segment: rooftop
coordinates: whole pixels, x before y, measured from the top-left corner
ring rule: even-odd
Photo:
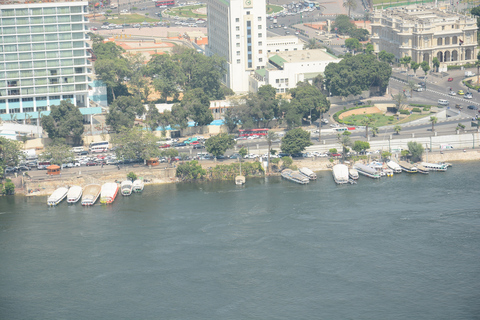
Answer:
[[[335,61],[339,58],[329,54],[323,49],[312,49],[308,50],[288,51],[277,52],[275,56],[270,57],[269,59],[278,64],[273,58],[276,56],[282,60],[282,66],[284,62],[290,62],[292,63],[306,61],[308,60],[313,61]]]

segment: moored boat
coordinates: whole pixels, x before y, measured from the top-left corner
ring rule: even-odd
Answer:
[[[358,171],[354,168],[349,168],[349,177],[353,180],[357,180],[359,177]]]
[[[349,171],[347,165],[343,164],[336,164],[338,165],[334,165],[332,169],[332,173],[334,180],[337,184],[344,184],[349,183]]]
[[[55,206],[61,202],[67,196],[68,188],[64,187],[59,187],[61,188],[58,188],[49,196],[47,200],[47,204],[50,206]]]
[[[78,202],[82,195],[83,190],[82,187],[78,186],[73,186],[68,190],[67,197],[67,203],[73,204],[77,202]]]
[[[142,192],[144,188],[144,184],[143,180],[139,179],[137,179],[133,182],[132,191],[135,192]]]
[[[386,162],[386,164],[389,168],[393,170],[394,173],[401,173],[402,171],[402,169],[399,164],[395,162],[390,160],[391,161]]]
[[[399,161],[398,163],[402,170],[408,173],[415,173],[417,172],[417,168],[413,165],[405,161]]]
[[[98,198],[100,194],[101,190],[101,186],[97,184],[90,184],[85,187],[83,191],[82,200],[81,204],[85,206],[89,206],[94,205]]]
[[[383,170],[384,174],[388,177],[392,177],[394,175],[394,171],[392,169],[388,168],[384,168]]]
[[[113,203],[117,195],[119,188],[118,184],[113,182],[109,182],[111,183],[107,183],[103,184],[101,188],[100,203],[104,204],[108,204]]]
[[[286,179],[300,184],[308,184],[310,180],[305,176],[299,172],[298,171],[294,171],[290,169],[285,169],[281,172],[281,176]]]
[[[133,184],[131,180],[125,180],[121,182],[121,192],[123,196],[127,196],[131,195],[133,186]]]
[[[437,163],[439,164],[424,162],[422,162],[421,165],[422,165],[426,168],[431,171],[447,171],[448,166],[446,165],[448,164],[443,164]]]
[[[299,169],[299,171],[300,173],[305,176],[311,180],[315,180],[317,179],[317,175],[310,169],[306,167],[303,167]]]
[[[429,173],[429,169],[424,166],[420,164],[416,164],[415,167],[417,168],[417,172],[424,174],[428,174]]]
[[[360,163],[356,163],[354,166],[354,167],[358,172],[358,173],[374,179],[380,178],[380,173],[375,169],[367,165],[362,164]]]

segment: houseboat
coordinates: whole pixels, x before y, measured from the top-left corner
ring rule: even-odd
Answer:
[[[133,192],[142,192],[144,188],[144,184],[143,180],[139,179],[136,179],[133,183],[133,184],[132,188]]]
[[[415,173],[417,172],[417,168],[413,165],[405,161],[399,161],[399,165],[402,169],[404,171],[408,173]]]
[[[337,184],[344,184],[349,183],[349,171],[347,165],[343,164],[338,164],[334,166],[333,167],[332,172],[334,180]]]
[[[422,162],[421,165],[422,165],[426,168],[431,171],[447,171],[448,166],[445,164],[439,164],[424,162]]]
[[[354,180],[357,180],[359,177],[358,171],[357,170],[353,168],[349,168],[349,177]]]
[[[281,172],[281,176],[286,179],[300,184],[308,184],[310,180],[305,176],[299,172],[298,171],[294,171],[290,169],[285,169]]]
[[[73,186],[68,190],[67,197],[67,203],[72,204],[77,203],[80,199],[82,195],[83,190],[82,187],[78,186]]]
[[[306,167],[303,167],[299,169],[299,171],[300,173],[308,178],[310,179],[308,180],[315,180],[317,179],[317,175],[310,169]]]
[[[391,161],[386,162],[386,165],[392,170],[393,170],[394,173],[400,173],[402,172],[402,168],[395,162],[390,160]]]
[[[127,196],[131,195],[133,186],[133,184],[131,180],[125,180],[121,182],[120,190],[121,188],[121,193],[123,196]]]
[[[94,205],[98,198],[100,194],[101,190],[101,186],[97,184],[90,184],[85,187],[83,192],[81,205],[88,206]]]
[[[110,182],[111,183],[107,183],[103,184],[101,188],[100,203],[104,204],[108,204],[113,203],[117,195],[119,188],[118,184],[113,182],[114,183]]]
[[[59,187],[61,188],[58,188],[49,196],[47,200],[47,204],[50,206],[55,206],[61,202],[67,196],[68,188],[64,187]]]
[[[358,172],[358,173],[374,179],[380,178],[380,173],[375,169],[367,165],[359,163],[358,163],[354,165],[354,167]]]

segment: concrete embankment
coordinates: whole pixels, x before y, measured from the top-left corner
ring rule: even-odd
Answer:
[[[150,168],[143,166],[129,167],[119,171],[112,171],[108,173],[86,174],[76,174],[73,172],[69,175],[57,176],[39,180],[33,180],[26,178],[23,182],[19,181],[16,191],[17,194],[25,194],[28,196],[44,196],[49,195],[57,188],[63,186],[68,186],[79,185],[83,187],[89,184],[101,184],[114,181],[120,182],[125,180],[128,172],[134,172],[138,177],[142,177],[146,182],[145,185],[154,184],[174,183],[180,182],[176,177],[176,167],[160,167]],[[428,161],[433,163],[442,162],[476,161],[480,160],[480,151],[474,150],[450,151],[442,153],[437,152],[428,154]],[[326,158],[305,158],[307,159],[294,160],[293,164],[299,167],[307,167],[314,171],[330,170],[334,163],[338,162],[337,160],[333,163]],[[213,161],[203,161],[199,163],[206,169],[213,167],[218,164],[225,164],[233,162],[235,160],[228,160],[217,163]],[[422,159],[426,161],[426,153]]]

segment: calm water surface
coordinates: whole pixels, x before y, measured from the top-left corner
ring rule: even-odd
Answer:
[[[245,187],[238,188],[231,182],[147,186],[143,193],[117,199],[113,205],[85,208],[80,205],[68,206],[65,202],[54,208],[46,207],[46,198],[0,197],[0,319],[340,319],[480,319],[480,226],[479,191],[480,171],[477,162],[457,163],[445,173],[409,175],[405,173],[375,181],[361,176],[358,185],[335,186],[330,172],[320,173],[318,181],[302,186],[276,178],[248,180]]]

